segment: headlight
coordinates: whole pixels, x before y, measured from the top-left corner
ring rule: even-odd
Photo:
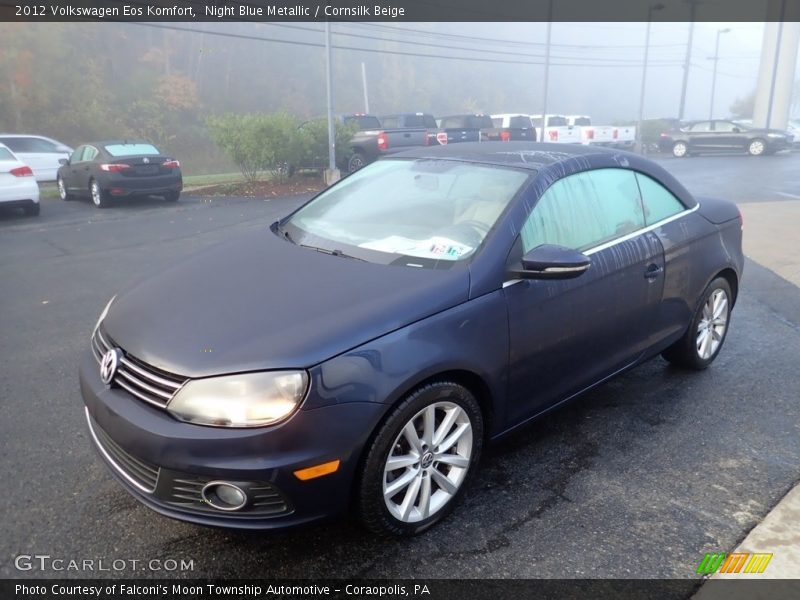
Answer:
[[[101,313],[95,326],[92,333],[92,337],[93,337],[104,320],[112,304],[116,297],[115,294],[109,301]]]
[[[244,374],[191,380],[179,390],[168,404],[167,410],[178,419],[191,423],[223,427],[257,427],[276,423],[288,417],[297,407],[305,395],[308,384],[308,375],[303,371],[276,371]]]

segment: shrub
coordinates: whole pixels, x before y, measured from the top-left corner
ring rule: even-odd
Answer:
[[[219,147],[227,153],[240,170],[247,181],[255,181],[261,172],[266,172],[281,176],[284,164],[296,164],[302,154],[302,142],[297,134],[298,126],[297,119],[287,113],[257,114],[228,114],[208,118],[208,125],[211,136]]]

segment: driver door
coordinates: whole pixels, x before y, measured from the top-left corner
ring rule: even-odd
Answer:
[[[528,279],[505,283],[504,290],[507,305],[510,334],[508,424],[522,421],[602,380],[638,359],[645,350],[657,317],[663,291],[664,250],[656,235],[646,230],[641,198],[634,172],[617,168],[593,170],[569,176],[554,183],[535,204],[519,236],[510,260],[518,261],[523,254],[542,244],[556,244],[581,251],[591,258],[590,269],[576,278],[562,280]]]

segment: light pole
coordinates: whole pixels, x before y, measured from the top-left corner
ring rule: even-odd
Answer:
[[[642,152],[643,148],[642,139],[642,132],[643,114],[645,98],[646,82],[646,78],[648,66],[649,49],[652,15],[653,11],[660,11],[665,7],[662,3],[648,6],[648,9],[643,66],[638,116],[637,131],[636,135],[637,139],[638,151]]]
[[[724,28],[717,31],[715,50],[715,53],[713,59],[714,61],[712,81],[709,116],[709,120],[713,119],[715,91],[718,61],[719,57],[719,47],[721,34],[731,32],[730,28]]]

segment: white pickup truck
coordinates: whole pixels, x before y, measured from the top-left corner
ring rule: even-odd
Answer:
[[[584,115],[570,115],[565,118],[569,124],[580,129],[581,143],[585,145],[594,145],[619,148],[625,148],[632,147],[635,143],[636,132],[635,127],[629,126],[614,126],[596,125],[592,124],[591,117]]]
[[[531,115],[531,120],[536,130],[536,138],[538,141],[551,143],[568,143],[581,144],[581,128],[569,124],[567,117],[561,115],[551,114],[547,114],[545,119],[540,115]],[[541,130],[544,124],[544,132]]]

